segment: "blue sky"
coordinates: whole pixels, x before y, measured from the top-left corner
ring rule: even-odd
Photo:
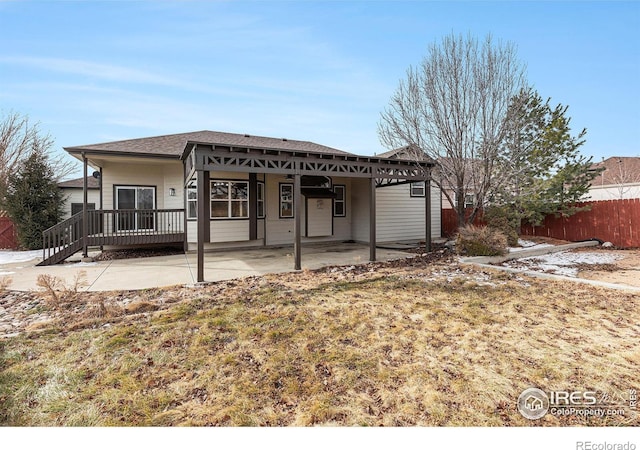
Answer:
[[[640,2],[580,2],[344,1],[180,1],[0,1],[0,110],[27,114],[55,139],[57,148],[115,140],[207,129],[313,141],[363,155],[385,152],[378,140],[376,129],[380,114],[410,65],[419,63],[432,43],[452,32],[473,35],[481,39],[489,32],[497,40],[514,42],[520,59],[527,67],[528,79],[543,97],[567,105],[575,132],[587,127],[587,142],[581,150],[596,160],[610,156],[640,156]]]

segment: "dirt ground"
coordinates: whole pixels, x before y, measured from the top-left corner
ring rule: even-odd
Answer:
[[[628,250],[589,249],[590,252],[603,252],[609,254],[614,253],[622,258],[612,263],[617,268],[614,270],[581,270],[578,275],[581,278],[595,280],[640,287],[640,249]]]

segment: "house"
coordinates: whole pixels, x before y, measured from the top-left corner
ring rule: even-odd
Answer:
[[[608,200],[640,198],[640,157],[610,157],[592,166],[593,169],[604,169],[591,181],[591,186],[587,195],[587,200]]]
[[[206,250],[294,245],[294,269],[301,268],[301,246],[306,243],[356,241],[370,244],[370,260],[375,260],[376,245],[381,239],[394,241],[421,238],[430,246],[431,238],[440,236],[439,215],[433,220],[431,212],[440,206],[425,208],[424,204],[439,195],[430,195],[430,182],[424,187],[420,210],[417,201],[411,200],[409,183],[429,181],[434,162],[430,160],[417,161],[361,156],[311,142],[210,131],[201,131],[65,148],[68,153],[83,162],[85,177],[89,166],[101,172],[100,190],[103,208],[96,210],[84,210],[55,227],[45,237],[45,256],[42,265],[59,262],[81,249],[86,254],[87,245],[114,246],[183,243],[186,250],[198,252],[198,281],[204,281],[203,254]],[[406,208],[394,209],[394,192],[385,203],[384,190],[406,184]]]
[[[77,178],[75,179],[63,181],[58,183],[58,187],[63,191],[63,198],[64,202],[63,209],[63,219],[67,219],[83,210],[84,198],[83,190],[84,184],[84,178]],[[92,210],[101,209],[101,204],[99,172],[95,172],[98,176],[93,176],[87,177],[87,186],[88,202],[87,207]]]
[[[428,157],[416,147],[409,145],[382,153],[376,156],[387,158],[412,160],[416,161]],[[435,182],[432,184],[433,188],[432,192],[440,192],[440,210],[445,209],[454,209],[445,192],[445,191],[454,202],[456,201],[456,195],[453,187],[445,189],[440,189]],[[432,179],[438,177],[442,178],[442,170],[450,165],[451,159],[444,157],[438,159],[436,167],[432,175]],[[465,208],[473,207],[476,196],[473,192],[465,194]],[[422,183],[414,183],[413,186],[420,186]],[[446,186],[446,182],[442,181]]]

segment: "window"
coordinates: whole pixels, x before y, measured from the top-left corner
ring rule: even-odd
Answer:
[[[474,206],[475,200],[475,195],[473,194],[465,194],[464,201],[464,208],[469,208]],[[456,196],[455,194],[454,199],[455,204],[457,204],[458,198],[457,194]]]
[[[257,218],[261,219],[265,218],[265,186],[264,182],[257,182],[257,197],[256,201],[257,211]]]
[[[425,195],[425,183],[423,182],[414,182],[410,184],[410,197],[424,197]]]
[[[197,184],[196,179],[192,179],[187,186],[187,219],[197,219]]]
[[[465,197],[464,202],[464,206],[465,208],[469,208],[474,206],[475,198],[474,194],[466,194]]]
[[[294,213],[293,192],[294,188],[293,184],[280,184],[280,218],[294,218]]]
[[[244,181],[234,181],[212,180],[210,197],[211,203],[210,214],[211,218],[248,218],[248,182]]]
[[[333,204],[333,209],[334,209],[333,213],[334,217],[346,217],[346,186],[342,185],[334,185],[333,189],[336,195]]]
[[[151,210],[155,209],[156,188],[144,186],[115,186],[115,207],[118,211],[116,215],[116,228],[118,231],[143,230],[153,230],[155,227],[154,212]]]
[[[71,206],[71,215],[74,215],[78,213],[83,212],[83,203],[72,203]],[[90,210],[95,210],[95,203],[87,203],[87,209]]]

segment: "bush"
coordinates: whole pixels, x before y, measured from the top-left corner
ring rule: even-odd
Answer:
[[[518,245],[520,223],[520,219],[517,212],[505,206],[491,206],[485,209],[483,218],[488,227],[496,229],[502,232],[506,236],[508,245],[514,247]]]
[[[468,225],[459,229],[456,241],[456,248],[458,253],[470,256],[493,256],[504,255],[507,250],[507,239],[502,231],[491,227],[479,227],[472,225]]]

